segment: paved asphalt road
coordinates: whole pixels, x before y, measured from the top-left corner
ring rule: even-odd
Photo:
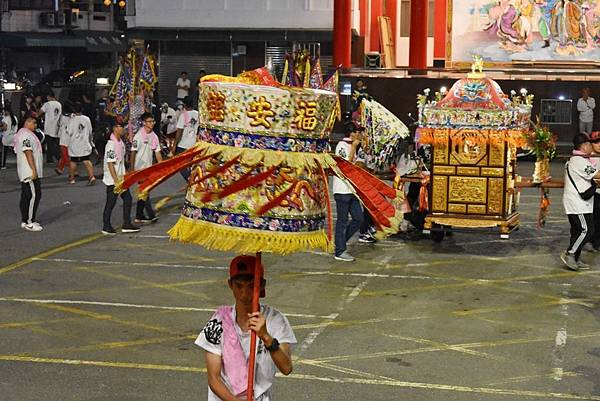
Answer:
[[[277,400],[467,401],[600,400],[600,258],[586,252],[583,259],[595,265],[591,271],[577,273],[563,270],[557,255],[567,245],[568,224],[562,210],[559,190],[551,191],[552,207],[546,228],[537,229],[535,223],[539,193],[529,188],[521,196],[522,226],[508,241],[491,234],[457,232],[440,244],[418,237],[389,239],[374,245],[351,244],[350,250],[359,259],[354,263],[337,262],[323,252],[298,253],[284,257],[265,255],[268,284],[266,301],[287,314],[298,338],[292,376],[277,378],[274,390]],[[203,353],[193,345],[194,338],[217,306],[232,301],[224,280],[230,254],[207,251],[199,247],[169,242],[165,233],[176,220],[182,179],[175,176],[154,194],[155,201],[174,195],[161,211],[159,223],[146,227],[138,234],[104,238],[98,234],[104,197],[104,185],[87,188],[82,182],[70,186],[59,176],[45,179],[39,218],[45,229],[40,234],[20,230],[17,208],[18,186],[14,169],[0,171],[0,340],[0,401],[69,401],[206,400],[206,377]],[[553,170],[560,175],[561,166],[555,163]]]

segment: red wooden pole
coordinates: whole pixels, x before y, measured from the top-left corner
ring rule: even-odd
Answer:
[[[360,35],[366,38],[368,33],[368,0],[359,0],[360,20]]]
[[[446,0],[435,0],[434,17],[434,51],[433,55],[434,61],[441,63],[445,60],[446,36],[446,16],[447,18]]]
[[[370,51],[374,52],[381,51],[380,46],[380,39],[379,24],[378,17],[384,15],[383,8],[382,0],[371,0],[371,8],[370,15],[371,19],[370,24]]]
[[[425,70],[427,67],[427,52],[428,18],[428,0],[411,0],[410,25],[409,52],[409,68],[417,70]]]
[[[386,0],[385,7],[386,8],[385,13],[390,19],[392,33],[392,37],[394,48],[394,53],[396,56],[397,50],[396,52],[397,46],[398,36],[396,30],[397,26],[398,12],[398,0]],[[393,60],[393,67],[396,67],[396,60]]]
[[[351,2],[348,0],[335,0],[334,5],[334,20],[333,43],[333,65],[340,65],[344,68],[351,68]]]
[[[256,331],[252,331],[251,334],[250,348],[248,372],[247,401],[254,401],[254,388],[255,366],[257,339]],[[252,312],[256,312],[259,311],[259,300],[262,274],[261,261],[261,254],[259,251],[256,255],[256,259],[254,273],[253,295],[252,302]]]

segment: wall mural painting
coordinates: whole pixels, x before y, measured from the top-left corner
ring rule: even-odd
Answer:
[[[504,63],[514,61],[561,61],[566,60],[591,61],[600,59],[600,0],[452,0],[451,47],[450,61],[454,63],[470,61],[474,55],[481,55],[486,62]]]

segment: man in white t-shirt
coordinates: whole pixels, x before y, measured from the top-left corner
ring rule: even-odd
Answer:
[[[260,312],[252,313],[252,300],[256,260],[255,256],[241,255],[233,259],[230,264],[228,283],[235,299],[235,306],[221,306],[200,333],[194,343],[205,350],[208,384],[208,401],[231,400],[246,399],[248,367],[248,359],[250,352],[251,329],[257,333],[256,367],[255,374],[254,401],[273,401],[271,389],[276,373],[280,372],[285,375],[290,374],[293,368],[291,356],[293,344],[297,342],[289,321],[281,312],[267,305],[260,305]],[[261,281],[261,297],[264,297],[265,283],[263,266],[259,265]]]
[[[141,115],[142,126],[134,136],[131,148],[131,165],[135,171],[144,169],[152,165],[154,156],[155,156],[158,162],[162,161],[160,145],[158,136],[152,131],[155,124],[154,116],[147,112]],[[158,220],[154,211],[149,197],[145,200],[140,198],[137,202],[135,223],[152,223]]]
[[[574,149],[571,157],[565,166],[565,173],[563,197],[563,205],[571,227],[571,235],[568,250],[560,255],[562,261],[569,269],[577,271],[589,267],[579,259],[583,247],[593,236],[594,227],[593,220],[594,198],[593,194],[588,199],[584,199],[582,195],[591,188],[595,179],[600,179],[600,172],[590,159],[592,148],[588,135],[578,134],[573,138]]]
[[[90,158],[93,150],[93,133],[91,121],[88,117],[82,114],[83,109],[81,103],[74,104],[74,113],[69,122],[68,130],[69,134],[68,149],[70,160],[70,167],[69,184],[75,184],[75,175],[77,171],[77,164],[83,162],[88,174],[88,186],[94,185],[96,180],[94,175],[93,168]]]
[[[68,102],[63,109],[63,113],[60,118],[58,127],[59,137],[59,142],[61,157],[55,171],[57,175],[62,175],[64,168],[70,165],[69,150],[68,152],[70,138],[69,127],[70,122],[72,114],[72,109]]]
[[[181,74],[177,81],[177,100],[181,100],[184,101],[189,95],[189,91],[191,83],[187,76],[187,72],[183,71],[185,72],[181,72]]]
[[[21,227],[29,231],[42,231],[42,226],[36,222],[36,214],[42,195],[40,178],[41,179],[43,175],[43,161],[42,144],[34,132],[37,127],[37,122],[35,118],[31,117],[25,119],[24,126],[15,134],[14,150],[17,157],[17,171],[21,186],[20,210],[21,212]]]
[[[126,154],[125,145],[122,140],[124,129],[121,124],[115,123],[112,129],[112,133],[107,143],[105,148],[103,168],[104,172],[103,178],[103,182],[106,186],[106,201],[103,213],[103,224],[102,233],[105,235],[115,235],[116,231],[111,224],[111,215],[117,201],[119,195],[114,192],[115,185],[123,180],[126,173],[125,160]],[[127,233],[138,232],[141,228],[134,226],[131,222],[132,197],[129,188],[120,194],[123,201],[123,219],[122,232]]]
[[[164,138],[166,138],[168,148],[171,149],[174,140],[177,132],[177,112],[166,103],[161,104],[161,115],[160,130]]]
[[[356,259],[347,252],[347,242],[359,229],[364,220],[363,211],[360,202],[354,193],[353,189],[343,179],[333,176],[333,191],[336,207],[337,217],[335,227],[335,254],[334,259],[342,261],[353,261]],[[362,138],[360,132],[349,132],[347,136],[337,144],[335,154],[352,163],[355,162],[357,150]],[[352,220],[348,224],[348,214],[350,214]]]
[[[592,97],[590,97],[590,88],[587,87],[582,89],[582,97],[578,99],[577,105],[577,109],[579,113],[579,132],[582,133],[591,134],[593,128],[593,124],[595,104],[595,99]]]
[[[43,116],[44,122],[44,130],[47,146],[46,162],[49,164],[56,160],[57,162],[60,160],[59,135],[59,122],[62,112],[62,108],[61,103],[57,101],[53,93],[51,91],[47,96],[47,102],[42,105],[40,112],[40,117]]]
[[[191,99],[186,99],[183,110],[180,115],[177,124],[177,133],[171,149],[171,154],[178,154],[190,148],[196,144],[197,140],[199,115],[197,110],[193,110]],[[190,169],[187,168],[181,171],[183,178],[187,181],[190,175]]]

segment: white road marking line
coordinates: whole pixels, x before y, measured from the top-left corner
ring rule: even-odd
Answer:
[[[320,275],[343,276],[363,277],[372,278],[388,278],[411,279],[439,280],[442,278],[426,276],[408,275],[399,275],[379,274],[371,272],[369,273],[350,273],[340,272],[318,271],[310,271],[308,272],[301,272],[302,274],[309,275]]]
[[[88,260],[84,259],[80,260],[76,259],[50,258],[36,258],[33,260],[42,261],[73,263],[104,264],[113,265],[126,265],[133,266],[156,267],[191,268],[205,270],[228,270],[228,267],[224,266],[208,266],[198,265],[176,264],[171,264],[147,262],[129,262],[93,260]]]
[[[73,263],[104,264],[113,265],[128,265],[150,267],[164,267],[187,268],[191,268],[203,270],[227,270],[229,267],[221,266],[211,266],[191,265],[154,263],[150,262],[146,263],[142,262],[123,262],[113,261],[65,259],[61,258],[36,258],[33,260],[54,262]],[[312,275],[322,275],[341,276],[356,277],[379,278],[415,279],[426,280],[441,280],[442,278],[414,275],[391,275],[387,274],[367,273],[332,272],[328,271],[292,271],[287,273],[293,274]],[[406,266],[424,266],[429,264],[409,264]]]
[[[332,324],[343,311],[346,306],[359,296],[363,289],[368,284],[369,278],[368,278],[363,281],[354,287],[346,297],[340,301],[336,309],[336,313],[331,316],[326,323],[312,330],[301,344],[298,351],[299,356],[303,354],[323,331]],[[382,259],[381,264],[377,270],[383,268],[388,264],[392,257],[391,255],[387,255]]]
[[[167,235],[133,235],[132,238],[149,238],[164,239],[168,239],[171,237]]]
[[[63,300],[41,299],[13,298],[7,297],[0,297],[1,302],[35,303],[44,304],[61,304],[84,305],[89,305],[115,307],[121,307],[145,309],[172,310],[196,312],[215,312],[217,308],[200,308],[192,307],[170,306],[163,306],[147,304],[136,304],[113,302],[92,301],[82,300]],[[332,319],[333,314],[324,316],[308,314],[304,314],[281,312],[287,316],[309,318]]]
[[[519,241],[530,241],[534,238],[529,237],[527,238],[516,238],[504,239],[484,240],[480,241],[458,242],[451,245],[461,246],[465,245],[469,245],[489,243],[503,242],[506,243],[513,243]],[[564,238],[564,235],[551,235],[549,236],[541,236],[533,237],[536,239],[549,239]]]

